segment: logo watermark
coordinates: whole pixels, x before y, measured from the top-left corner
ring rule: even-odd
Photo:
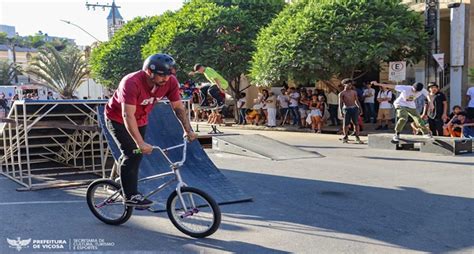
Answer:
[[[24,249],[30,248],[34,250],[53,251],[58,250],[98,250],[105,247],[114,247],[116,243],[112,242],[108,242],[104,239],[99,238],[95,239],[94,238],[90,239],[67,239],[69,240],[61,239],[56,239],[52,240],[44,239],[22,239],[18,236],[16,239],[12,239],[8,238],[6,240],[10,248],[15,249],[19,252]]]
[[[25,248],[28,248],[30,243],[31,243],[31,238],[23,240],[22,241],[20,237],[17,237],[17,239],[11,239],[7,238],[7,242],[8,242],[10,248],[13,248],[17,250],[18,251],[20,251]]]

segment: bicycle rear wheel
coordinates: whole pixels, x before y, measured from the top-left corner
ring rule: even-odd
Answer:
[[[207,237],[215,232],[219,227],[221,220],[221,212],[216,202],[206,193],[198,189],[190,187],[183,187],[181,190],[181,195],[183,200],[181,200],[177,192],[175,191],[170,195],[167,201],[167,212],[170,219],[174,226],[183,233],[192,237],[199,238]]]
[[[133,207],[126,206],[124,203],[120,184],[114,181],[107,179],[99,179],[90,184],[87,190],[87,203],[92,213],[100,220],[107,224],[114,225],[119,225],[125,223],[130,217],[133,211]]]

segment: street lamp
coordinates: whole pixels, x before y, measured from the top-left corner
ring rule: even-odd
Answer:
[[[81,27],[69,21],[65,20],[59,20],[61,21],[68,24],[72,25],[82,30],[82,31],[86,33],[97,41],[98,42],[100,43],[103,42],[91,34]],[[90,97],[90,88],[89,81],[90,77],[88,77],[87,82],[87,95],[89,99]]]
[[[91,34],[81,27],[69,21],[65,20],[59,20],[61,21],[68,24],[72,25],[80,29],[84,32],[86,33],[97,41],[99,42],[103,42]]]

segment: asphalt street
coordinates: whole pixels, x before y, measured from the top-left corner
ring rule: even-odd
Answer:
[[[324,157],[279,161],[246,157],[207,150],[210,157],[228,178],[253,198],[253,202],[225,205],[221,206],[223,216],[221,228],[213,235],[205,239],[193,239],[176,230],[165,214],[136,211],[128,222],[120,226],[109,226],[97,220],[90,212],[85,201],[85,188],[56,189],[27,192],[17,192],[18,184],[0,175],[0,253],[65,252],[77,251],[81,253],[319,253],[474,253],[474,156],[442,156],[410,151],[371,150],[365,145],[341,144],[336,135],[263,131],[247,131],[238,129],[222,128],[224,132],[245,134],[258,133],[306,150],[318,152]],[[20,240],[31,239],[31,243],[20,250],[15,249],[7,242],[7,238]]]

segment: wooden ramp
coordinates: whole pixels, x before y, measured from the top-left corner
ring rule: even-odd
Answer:
[[[408,150],[445,155],[451,155],[472,154],[473,147],[472,146],[472,139],[444,137],[436,137],[432,140],[424,138],[420,136],[410,135],[400,135],[400,141],[397,145],[391,142],[393,135],[385,133],[383,134],[368,134],[368,144],[369,148],[395,150]]]

